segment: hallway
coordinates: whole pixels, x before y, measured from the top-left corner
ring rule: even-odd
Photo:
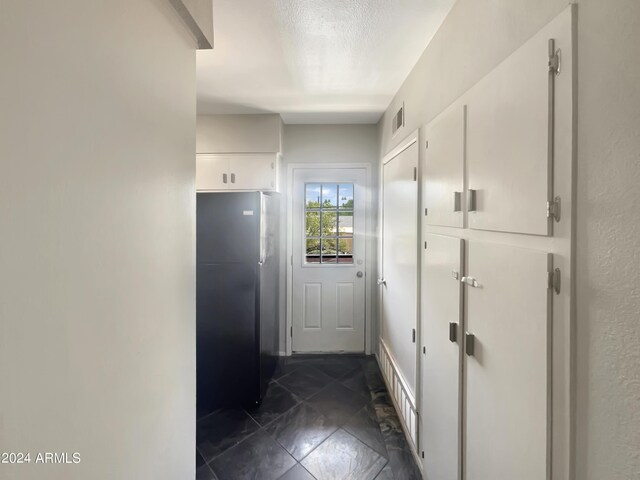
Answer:
[[[197,433],[197,480],[281,479],[286,480],[320,480],[338,478],[349,478],[366,480],[419,479],[420,475],[401,428],[400,423],[374,357],[361,355],[302,355],[282,358],[262,405],[254,411],[220,409],[214,412],[198,412]]]

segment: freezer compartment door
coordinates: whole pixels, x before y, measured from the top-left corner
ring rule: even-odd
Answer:
[[[198,264],[214,263],[253,262],[258,263],[261,208],[259,193],[197,193],[197,222],[196,226],[197,234],[196,256]]]

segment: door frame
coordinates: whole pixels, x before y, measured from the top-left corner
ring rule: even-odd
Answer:
[[[287,165],[287,199],[286,222],[293,218],[294,191],[293,190],[295,170],[323,170],[346,169],[364,169],[366,181],[365,189],[366,193],[365,200],[365,271],[365,329],[364,333],[365,341],[365,354],[371,354],[372,342],[373,342],[371,321],[372,317],[371,311],[372,287],[375,274],[372,268],[372,253],[375,239],[373,229],[373,209],[371,163],[293,163]],[[286,303],[285,336],[286,356],[292,355],[292,338],[291,333],[293,326],[293,267],[292,263],[293,251],[293,220],[290,227],[286,227],[286,255],[285,260],[287,265],[286,286]]]

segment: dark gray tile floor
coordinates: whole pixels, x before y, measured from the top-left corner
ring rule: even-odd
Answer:
[[[241,409],[223,409],[212,412],[198,411],[196,466],[197,480],[389,480],[417,480],[421,478],[374,357],[359,355],[301,355],[281,358],[266,395],[260,407],[253,411]]]

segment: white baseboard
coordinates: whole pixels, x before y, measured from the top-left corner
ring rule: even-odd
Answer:
[[[418,417],[415,398],[411,393],[394,360],[382,338],[380,338],[377,358],[382,373],[396,410],[401,421],[404,432],[416,458],[418,458],[417,450],[418,440]]]

